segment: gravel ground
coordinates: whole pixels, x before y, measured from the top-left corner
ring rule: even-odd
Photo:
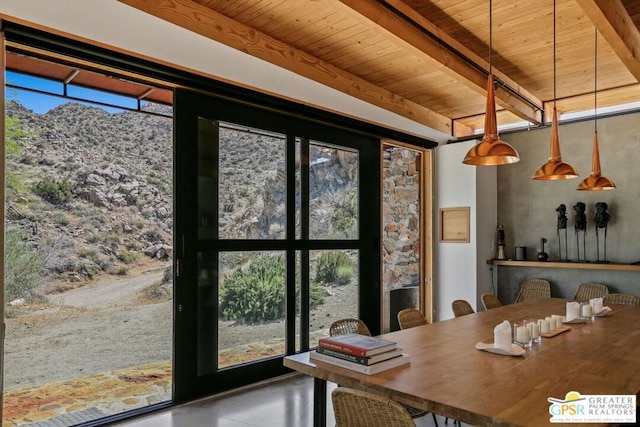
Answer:
[[[112,278],[107,282],[91,284],[62,293],[51,295],[49,306],[12,308],[13,317],[6,319],[4,374],[5,391],[134,366],[172,359],[173,300],[142,305],[137,298],[140,291],[159,280],[163,270],[155,268],[123,278]],[[327,329],[334,319],[351,316],[355,313],[357,293],[354,284],[337,287],[328,287],[326,301],[311,313],[311,331]],[[220,349],[229,348],[238,345],[284,337],[284,321],[255,325],[241,325],[228,322],[220,322]]]

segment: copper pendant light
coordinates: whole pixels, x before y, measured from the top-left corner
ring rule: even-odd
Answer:
[[[532,178],[538,180],[559,180],[575,178],[579,176],[575,169],[568,164],[562,161],[560,149],[558,130],[556,102],[556,11],[556,2],[554,0],[553,7],[553,19],[554,23],[553,32],[553,80],[554,102],[552,124],[552,130],[549,160],[535,171]]]
[[[490,48],[489,71],[487,83],[487,99],[483,140],[468,151],[463,161],[463,164],[483,166],[489,166],[509,164],[517,162],[520,160],[518,153],[511,145],[499,139],[497,127],[494,88],[494,77],[492,73],[492,1],[489,2],[490,14]]]
[[[595,83],[594,94],[594,134],[592,158],[592,173],[578,185],[577,190],[590,191],[596,191],[611,190],[616,188],[614,182],[601,174],[597,128],[597,41],[598,33],[596,27],[595,32],[595,49],[594,60],[595,66],[594,79]]]

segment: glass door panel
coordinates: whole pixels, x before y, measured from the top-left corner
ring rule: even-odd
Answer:
[[[286,264],[284,251],[242,251],[240,252],[224,252],[219,254],[218,337],[218,368],[224,368],[285,354],[286,276]],[[299,291],[299,280],[295,286]]]
[[[329,327],[333,321],[345,318],[359,317],[359,306],[358,302],[359,288],[359,254],[357,250],[315,250],[310,253],[311,292],[310,309],[310,347],[316,346],[318,339],[329,335]]]
[[[357,151],[345,149],[344,147],[337,147],[315,141],[311,141],[309,149],[309,196],[310,200],[309,211],[310,218],[309,237],[313,239],[358,239],[358,224],[359,206],[358,201],[359,155]]]
[[[363,168],[367,167],[368,181],[379,182],[371,177],[379,163],[379,151],[371,139],[264,111],[253,110],[248,106],[178,90],[176,94],[176,138],[183,142],[177,146],[178,171],[176,232],[181,236],[178,252],[179,272],[176,287],[177,318],[176,323],[176,400],[180,402],[213,392],[222,391],[286,373],[281,357],[316,346],[318,337],[327,335],[331,322],[343,317],[361,317],[376,332],[379,328],[379,272],[360,268],[367,259],[370,266],[376,262],[379,221],[376,216],[361,218],[359,212],[378,203],[380,190],[375,184],[363,190],[359,186]],[[323,135],[323,142],[297,135]],[[363,230],[369,230],[367,242],[360,239]],[[364,290],[359,284],[364,279],[369,284]],[[361,305],[363,295],[367,295],[367,304]]]

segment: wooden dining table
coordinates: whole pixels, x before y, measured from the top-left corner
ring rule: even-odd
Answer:
[[[574,391],[584,395],[640,395],[640,306],[610,305],[610,315],[570,326],[567,331],[533,344],[522,356],[505,356],[476,349],[476,342],[492,343],[494,327],[505,320],[516,322],[565,314],[567,299],[543,298],[505,306],[448,320],[381,335],[385,339],[395,341],[411,358],[411,364],[372,375],[366,375],[311,359],[308,352],[285,357],[284,365],[296,371],[314,377],[314,426],[320,427],[326,424],[326,381],[382,395],[405,404],[473,425],[492,426],[536,426],[551,425],[548,398],[564,399],[567,393]],[[578,425],[607,425],[583,423]]]

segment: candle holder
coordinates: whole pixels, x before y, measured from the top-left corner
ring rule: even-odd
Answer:
[[[524,348],[530,348],[532,345],[532,341],[530,329],[526,320],[519,323],[517,322],[513,324],[514,338],[514,343]]]
[[[536,320],[529,320],[528,322],[527,320],[527,325],[530,331],[531,339],[532,343],[540,344],[542,342],[541,329],[541,328],[539,324]]]

